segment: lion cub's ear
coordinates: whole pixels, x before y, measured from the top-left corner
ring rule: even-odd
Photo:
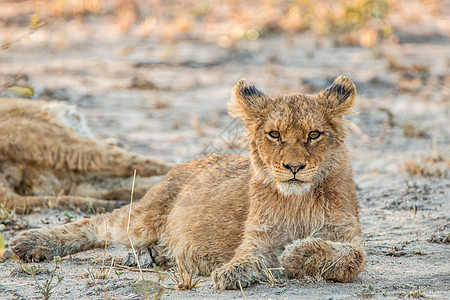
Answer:
[[[232,116],[243,119],[244,121],[248,121],[252,119],[258,118],[262,116],[268,103],[269,99],[253,85],[249,85],[245,79],[241,79],[236,86],[234,92],[233,98],[230,102],[228,106],[229,111]]]
[[[337,117],[341,117],[345,115],[351,114],[355,112],[354,108],[356,100],[356,88],[352,81],[346,76],[341,75],[337,77],[330,87],[323,91],[319,94],[327,107],[329,114]]]

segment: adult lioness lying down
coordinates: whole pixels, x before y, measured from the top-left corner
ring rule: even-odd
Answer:
[[[210,274],[217,289],[235,289],[265,279],[264,268],[282,267],[288,277],[316,276],[340,282],[349,281],[362,271],[365,264],[365,255],[358,213],[358,206],[348,151],[344,143],[346,132],[342,116],[351,113],[356,97],[355,85],[346,77],[340,75],[328,89],[313,95],[294,94],[270,98],[242,79],[236,87],[234,98],[229,106],[232,115],[244,120],[251,153],[250,157],[242,155],[213,155],[179,165],[171,170],[162,181],[149,190],[142,200],[132,206],[130,232],[135,249],[147,249],[155,247],[164,251],[160,254],[172,261],[176,261],[202,275]],[[94,248],[104,247],[106,228],[108,244],[130,245],[126,230],[129,207],[125,206],[107,214],[52,228],[45,228],[23,232],[11,242],[12,251],[25,261],[39,261],[72,254]]]
[[[165,175],[173,165],[148,156],[136,154],[114,146],[99,142],[94,139],[81,114],[72,107],[61,102],[23,99],[17,98],[0,98],[0,203],[10,209],[14,209],[18,212],[25,212],[35,208],[52,207],[56,206],[86,209],[106,210],[110,211],[129,202],[132,172],[137,169],[138,178],[136,192],[142,196],[157,180],[156,175]],[[128,202],[112,201],[106,200],[122,200]]]

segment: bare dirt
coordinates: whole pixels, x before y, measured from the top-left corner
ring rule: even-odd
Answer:
[[[274,286],[258,284],[242,291],[215,291],[210,278],[201,278],[201,287],[191,291],[178,290],[167,274],[163,282],[165,290],[164,299],[226,299],[235,298],[262,299],[343,299],[363,297],[387,298],[420,297],[448,299],[450,294],[450,180],[448,176],[450,153],[450,38],[449,6],[442,3],[440,16],[430,16],[407,23],[403,18],[395,22],[398,42],[387,41],[370,48],[355,46],[335,46],[332,40],[311,34],[270,34],[254,41],[242,40],[227,48],[221,48],[214,43],[190,39],[166,42],[142,36],[132,27],[127,34],[118,33],[108,20],[100,18],[87,19],[82,22],[56,19],[26,38],[17,41],[8,49],[0,52],[0,78],[5,81],[19,73],[24,75],[19,82],[35,89],[34,98],[59,99],[78,106],[98,139],[116,143],[131,150],[179,163],[214,152],[245,152],[238,137],[242,130],[240,122],[235,122],[227,115],[226,106],[232,87],[241,78],[245,78],[269,95],[292,92],[313,92],[325,87],[339,74],[346,74],[354,80],[358,88],[359,114],[350,117],[350,132],[347,142],[353,153],[354,176],[358,189],[361,217],[368,256],[367,268],[351,283],[292,281]],[[149,287],[135,287],[140,272],[115,267],[108,278],[92,280],[88,273],[100,272],[104,251],[96,250],[62,258],[56,273],[65,279],[51,291],[53,299],[141,299]],[[33,299],[42,297],[39,287],[30,275],[21,270],[22,262],[9,257],[0,264],[0,299]],[[14,216],[3,222],[5,227],[2,233],[7,242],[21,230],[63,224],[72,214],[75,219],[82,217],[83,213],[43,210],[27,215]],[[0,38],[19,36],[26,32],[27,24],[18,23],[1,29]],[[105,264],[120,262],[129,250],[119,247],[108,247]],[[45,271],[35,277],[41,285],[51,276]],[[144,279],[158,281],[158,275],[153,272],[144,272]],[[54,263],[41,263],[33,265],[52,270]]]

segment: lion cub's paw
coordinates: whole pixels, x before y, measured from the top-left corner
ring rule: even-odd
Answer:
[[[244,288],[249,286],[256,281],[247,269],[237,264],[234,265],[224,266],[213,271],[211,276],[214,284],[217,289],[222,290],[240,289],[240,287]]]
[[[300,278],[306,275],[304,271],[304,266],[310,256],[304,251],[302,251],[301,247],[293,248],[295,247],[288,247],[281,255],[279,258],[280,264],[283,270],[285,275],[289,278]]]
[[[161,249],[156,246],[152,246],[152,247],[144,249],[139,250],[136,254],[139,262],[139,266],[142,268],[152,268],[156,266],[161,267],[165,267],[169,266],[169,261],[160,253],[162,253]],[[133,252],[129,252],[126,258],[122,261],[122,265],[127,266],[137,266],[136,258]]]
[[[28,231],[22,233],[17,237],[11,241],[10,247],[13,253],[17,255],[19,258],[25,262],[37,262],[42,261],[49,260],[53,259],[54,255],[54,250],[48,247],[41,245],[37,236],[34,235],[34,231]]]
[[[286,274],[290,278],[299,278],[306,275],[311,276],[315,276],[319,274],[324,265],[326,265],[328,261],[333,261],[333,248],[331,244],[319,238],[305,238],[307,239],[297,240],[287,246],[279,258],[280,263]]]

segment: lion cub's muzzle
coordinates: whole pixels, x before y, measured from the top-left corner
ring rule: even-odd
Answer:
[[[282,182],[289,183],[305,183],[312,182],[313,178],[317,171],[318,167],[312,167],[308,168],[308,163],[302,164],[289,164],[281,163],[281,167],[279,166],[272,166],[272,171],[275,178],[277,182],[282,183]]]
[[[282,163],[282,166],[287,169],[291,171],[292,172],[294,176],[301,170],[305,169],[306,165],[307,164],[300,164],[296,165],[290,164],[286,164]]]

